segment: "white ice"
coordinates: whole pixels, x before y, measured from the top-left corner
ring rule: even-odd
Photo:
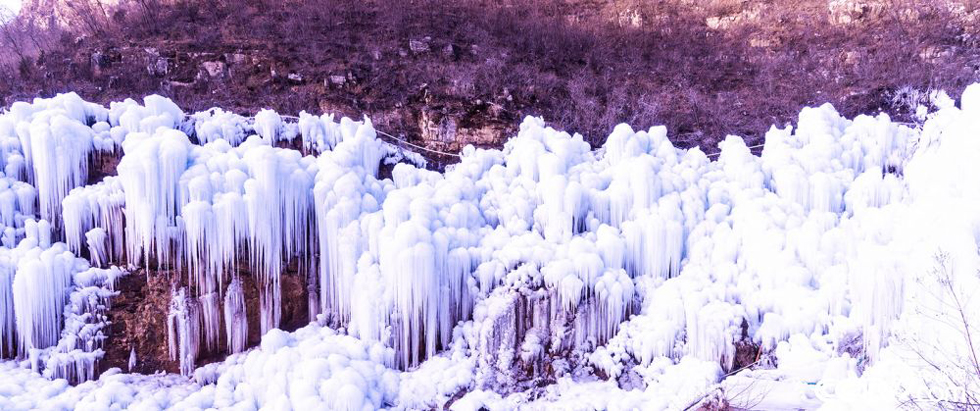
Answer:
[[[399,162],[383,180],[378,167],[397,150],[379,140],[371,122],[300,113],[298,123],[267,109],[250,119],[216,109],[187,117],[171,101],[155,96],[97,107],[70,95],[14,105],[0,116],[0,146],[5,174],[0,206],[4,228],[0,269],[0,354],[31,358],[30,350],[58,345],[75,273],[121,263],[184,275],[168,314],[171,354],[194,380],[160,378],[113,375],[72,388],[52,381],[46,396],[24,384],[42,384],[7,362],[13,379],[0,381],[0,408],[27,408],[78,400],[84,404],[171,407],[285,406],[344,409],[442,407],[459,391],[468,392],[452,406],[459,409],[531,406],[658,409],[683,407],[713,395],[732,395],[752,386],[791,394],[763,398],[773,407],[900,403],[894,395],[905,389],[931,401],[959,399],[951,384],[909,358],[909,339],[965,357],[970,350],[937,320],[955,317],[945,293],[972,289],[980,259],[980,141],[980,85],[966,91],[959,106],[945,104],[918,129],[895,123],[885,115],[843,118],[829,105],[803,109],[796,126],[769,130],[761,157],[753,154],[739,136],[726,137],[714,162],[702,150],[674,148],[663,126],[639,131],[619,124],[602,147],[592,148],[582,137],[552,129],[540,118],[527,118],[501,151],[465,147],[460,162],[440,173]],[[320,321],[292,334],[279,331],[282,275],[292,261],[310,287],[310,315]],[[247,327],[239,267],[245,265],[259,287],[261,347],[244,352]],[[87,186],[89,160],[100,152],[121,154],[117,175]],[[222,322],[231,356],[223,363],[196,368],[200,351],[217,349]],[[720,381],[736,367],[737,346],[754,345],[763,350],[753,368]],[[525,388],[522,373],[546,370],[558,381],[544,388]],[[51,377],[91,378],[89,371],[76,368]],[[76,147],[78,155],[58,157],[52,149]],[[302,151],[281,147],[301,137]]]

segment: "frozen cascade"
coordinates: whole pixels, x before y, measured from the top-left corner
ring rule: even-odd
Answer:
[[[13,304],[13,314],[16,319],[16,328],[18,348],[21,356],[33,350],[46,348],[56,343],[61,332],[65,301],[68,296],[72,273],[76,265],[75,257],[66,250],[63,243],[50,244],[50,227],[44,219],[36,223],[32,220],[27,220],[28,235],[12,252],[17,267],[12,286]]]
[[[198,141],[202,144],[206,144],[220,139],[224,140],[233,146],[237,146],[248,136],[248,132],[254,129],[248,123],[246,118],[234,113],[225,111],[219,108],[213,108],[206,111],[196,113],[191,116],[194,125],[195,135]]]
[[[38,189],[41,218],[60,224],[61,214],[61,201],[72,188],[83,185],[88,177],[89,155],[92,149],[93,132],[86,124],[55,111],[35,116],[29,127],[31,154],[30,162],[34,177],[34,183]]]
[[[158,270],[165,262],[175,262],[173,244],[178,238],[179,227],[177,218],[180,211],[178,177],[187,168],[190,143],[185,134],[180,131],[160,128],[152,134],[138,133],[130,134],[123,145],[125,154],[118,166],[118,177],[122,185],[125,198],[125,234],[129,261],[133,264],[149,264],[151,259],[155,259]]]
[[[249,214],[250,244],[252,266],[259,268],[258,280],[266,289],[261,293],[262,303],[261,327],[263,332],[278,327],[280,314],[279,279],[284,257],[309,256],[310,260],[302,260],[301,264],[309,269],[314,251],[311,215],[313,176],[310,170],[314,167],[311,160],[302,158],[299,152],[292,150],[274,149],[270,147],[257,147],[245,152],[243,159],[249,167],[251,178],[244,183],[244,198]],[[269,213],[282,216],[281,220],[267,217]]]
[[[50,148],[51,141],[37,141],[42,145],[34,149],[34,131],[40,132],[39,138],[47,137],[61,144],[69,144],[65,148],[72,147],[88,152],[91,148],[78,145],[87,139],[91,140],[92,130],[81,130],[84,126],[107,120],[109,111],[97,104],[85,102],[76,93],[66,93],[50,98],[35,98],[32,103],[18,102],[12,103],[9,110],[4,116],[10,125],[0,127],[0,131],[11,136],[14,132],[19,141],[19,150],[25,164],[25,181],[34,184],[37,172],[33,154],[45,147]],[[67,183],[79,177],[75,175],[84,164],[52,158],[46,153],[41,153],[48,161],[44,161],[42,174],[49,174],[41,177],[45,182],[60,181]],[[59,132],[77,132],[82,134],[56,135],[50,130],[46,131],[41,129],[57,124]],[[45,188],[54,195],[64,189],[66,194],[70,186],[56,187]],[[50,169],[53,167],[71,167],[63,169]],[[67,158],[76,159],[73,154]]]
[[[96,263],[93,259],[93,264],[100,266],[108,262],[119,263],[125,261],[124,211],[125,197],[122,186],[122,182],[118,177],[110,176],[95,184],[76,188],[71,191],[62,202],[63,225],[65,241],[71,251],[79,255],[83,249],[88,249],[92,257],[98,256],[103,259]]]
[[[341,127],[340,123],[334,121],[334,115],[326,113],[318,117],[305,112],[301,111],[299,115],[298,127],[302,138],[304,150],[309,153],[310,152],[321,153],[334,148],[340,141],[342,137]]]
[[[32,357],[44,362],[43,375],[49,378],[64,378],[77,383],[95,379],[99,360],[104,356],[104,344],[107,334],[109,322],[107,317],[110,306],[110,299],[118,294],[115,290],[115,281],[127,273],[117,267],[111,267],[107,269],[91,268],[73,274],[74,285],[69,297],[69,301],[65,308],[65,325],[57,344]]]
[[[340,322],[347,322],[351,315],[351,288],[360,253],[361,242],[358,238],[363,230],[379,230],[380,215],[375,214],[379,209],[386,192],[391,190],[390,182],[378,181],[376,177],[381,146],[369,124],[355,124],[344,117],[339,126],[343,142],[334,150],[326,152],[317,160],[318,168],[313,189],[316,220],[316,234],[320,251],[319,267],[320,301],[320,312],[333,313]],[[359,221],[362,217],[370,222],[362,226]]]
[[[315,162],[295,151],[262,145],[259,139],[249,139],[234,149],[222,140],[202,146],[193,146],[182,132],[167,129],[154,135],[129,136],[124,147],[128,152],[120,164],[120,174],[126,198],[126,234],[130,258],[141,255],[152,256],[159,265],[166,263],[172,267],[187,266],[194,292],[202,296],[222,289],[228,271],[237,264],[243,249],[248,250],[249,265],[257,275],[261,289],[263,331],[277,327],[279,319],[279,275],[284,261],[295,256],[312,257],[314,235],[311,227]],[[160,178],[160,195],[151,194],[143,187],[154,178]],[[303,260],[304,271],[312,270],[312,260]],[[145,160],[157,157],[163,161]]]
[[[217,338],[217,305],[229,271],[237,264],[243,244],[261,286],[261,324],[264,331],[278,325],[278,276],[285,260],[321,247],[320,261],[302,262],[309,271],[319,264],[319,311],[337,314],[334,319],[365,338],[390,340],[400,348],[402,365],[415,364],[450,342],[453,324],[470,316],[475,285],[485,292],[501,281],[500,273],[485,279],[469,274],[486,261],[500,258],[504,269],[526,263],[540,266],[545,285],[557,291],[556,303],[570,311],[585,301],[597,311],[579,317],[578,343],[606,341],[630,311],[635,278],[650,276],[663,279],[678,275],[685,252],[685,240],[703,216],[704,196],[694,184],[707,161],[697,149],[681,154],[671,146],[662,127],[636,132],[624,125],[617,128],[598,157],[581,138],[545,128],[540,120],[530,118],[500,156],[490,151],[469,151],[461,164],[444,176],[397,165],[391,183],[374,179],[383,150],[369,124],[302,115],[299,128],[306,148],[327,147],[319,161],[306,161],[298,153],[240,139],[248,130],[241,118],[215,110],[194,117],[195,131],[204,146],[194,146],[177,126],[179,110],[155,99],[144,107],[131,101],[112,107],[108,121],[130,131],[122,141],[124,152],[118,179],[108,179],[86,194],[88,186],[66,199],[66,234],[73,249],[81,249],[83,232],[91,259],[97,264],[120,254],[116,245],[103,243],[104,231],[120,229],[118,211],[125,203],[127,255],[134,261],[155,259],[157,266],[186,267],[201,308],[204,346],[213,347]],[[488,230],[499,223],[513,235],[525,229],[540,233],[546,242],[566,242],[576,248],[558,252],[550,262],[507,252],[494,257],[502,243],[491,237],[481,242],[476,226]],[[268,110],[256,117],[255,128],[265,142],[277,142],[285,133],[281,116]],[[380,305],[354,306],[348,297],[369,284],[358,279],[362,271],[387,285],[366,290],[379,295]],[[424,290],[448,290],[452,298],[435,304]],[[827,209],[836,210],[843,199],[833,194]],[[802,145],[820,135],[798,133]],[[801,123],[805,125],[821,116],[803,113]],[[311,230],[313,209],[319,210],[315,230]],[[476,183],[461,192],[459,183],[469,180]],[[261,218],[269,210],[283,219]],[[367,325],[387,321],[392,329]],[[601,239],[586,234],[600,227]],[[560,279],[550,272],[572,273]]]
[[[101,330],[104,326],[105,303],[111,294],[112,283],[119,274],[119,269],[102,270],[89,267],[86,261],[73,255],[64,243],[51,243],[51,226],[44,220],[36,221],[30,219],[25,222],[25,238],[14,248],[0,248],[0,302],[3,306],[0,322],[0,353],[13,356],[15,345],[19,356],[29,355],[34,369],[50,377],[63,377],[81,381],[94,377],[94,364],[101,356]]]
[[[542,119],[528,118],[502,150],[464,148],[460,162],[441,173],[395,164],[391,179],[378,179],[379,164],[392,154],[368,122],[301,113],[298,125],[273,112],[263,110],[251,126],[239,116],[213,109],[183,122],[183,113],[167,99],[146,98],[143,106],[131,100],[100,110],[84,104],[43,100],[0,114],[0,130],[8,190],[0,192],[4,242],[0,267],[0,299],[5,315],[0,320],[0,351],[24,348],[22,329],[50,345],[56,342],[73,273],[89,265],[73,256],[86,253],[93,265],[122,263],[171,269],[180,276],[168,318],[171,353],[185,373],[222,394],[209,400],[227,407],[239,401],[233,384],[253,380],[242,373],[276,375],[264,394],[240,393],[254,405],[295,397],[331,406],[393,406],[389,366],[421,374],[450,361],[473,375],[448,377],[430,397],[450,396],[460,387],[509,390],[555,356],[581,356],[612,379],[601,384],[616,386],[620,376],[649,390],[622,390],[621,404],[647,404],[673,380],[704,388],[735,366],[735,346],[749,342],[780,359],[817,350],[829,358],[847,341],[859,340],[870,364],[889,357],[890,338],[908,326],[903,320],[921,287],[912,277],[929,269],[922,257],[941,246],[964,268],[977,261],[976,183],[969,155],[980,154],[970,136],[978,127],[965,113],[976,108],[946,106],[916,131],[882,116],[844,119],[829,105],[803,110],[796,127],[770,129],[762,155],[755,157],[740,137],[726,137],[716,162],[699,150],[674,148],[662,126],[638,131],[618,125],[602,148],[594,151],[582,137],[547,128]],[[65,245],[32,207],[39,166],[31,126],[54,128],[54,117],[91,129],[93,151],[122,146],[119,176],[67,191],[61,203]],[[312,401],[319,389],[285,384],[290,365],[264,359],[305,343],[303,339],[334,342],[352,350],[323,364],[303,366],[303,375],[337,375],[338,381],[360,381],[339,363],[354,357],[389,371],[355,371],[371,384],[329,384],[326,403]],[[310,291],[311,311],[324,321],[291,335],[278,331],[281,274],[295,262]],[[247,321],[241,274],[248,270],[258,287],[262,348],[246,352]],[[56,272],[66,273],[58,309],[27,307],[20,290],[55,289]],[[224,364],[193,370],[198,354],[218,348],[223,331],[232,355]],[[302,151],[277,147],[294,137],[302,137]],[[555,373],[586,370],[557,362]],[[63,371],[87,379],[85,367]],[[29,331],[19,318],[32,318]],[[959,267],[954,275],[970,279]]]
[[[34,187],[22,181],[17,181],[7,177],[0,177],[0,233],[3,237],[0,246],[13,249],[23,234],[22,230],[26,219],[35,218],[35,202],[37,198],[37,193]]]

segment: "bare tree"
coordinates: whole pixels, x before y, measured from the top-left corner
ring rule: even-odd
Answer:
[[[18,22],[17,16],[9,9],[5,7],[0,7],[0,22],[4,22],[0,26],[0,31],[2,35],[2,44],[3,48],[7,49],[16,54],[20,59],[24,59],[24,51],[20,37],[17,32]]]
[[[923,335],[899,336],[898,341],[911,351],[917,359],[927,366],[921,380],[928,387],[938,380],[955,389],[946,394],[933,392],[933,398],[917,397],[906,398],[902,404],[910,408],[935,408],[965,410],[980,410],[980,361],[975,340],[978,336],[975,322],[976,305],[970,303],[975,291],[954,276],[950,255],[941,251],[934,256],[935,264],[929,275],[920,282],[926,298],[916,307],[915,312],[936,332]],[[950,335],[951,339],[943,338]]]
[[[76,19],[82,23],[90,34],[103,34],[108,26],[108,14],[102,0],[70,0],[65,3],[72,15],[73,19]]]

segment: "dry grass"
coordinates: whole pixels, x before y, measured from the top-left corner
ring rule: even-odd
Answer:
[[[74,1],[81,25],[52,44],[29,47],[5,42],[25,54],[6,63],[0,74],[0,95],[6,105],[13,99],[77,89],[86,98],[103,101],[153,92],[168,94],[184,106],[198,110],[219,104],[249,112],[265,106],[289,112],[327,108],[355,116],[365,113],[385,119],[385,126],[418,137],[417,119],[423,109],[455,117],[463,128],[492,123],[514,127],[523,115],[541,115],[557,127],[580,132],[597,143],[620,121],[641,128],[666,123],[673,139],[683,145],[713,146],[731,132],[757,143],[770,125],[793,121],[801,106],[831,102],[845,115],[884,111],[902,119],[910,113],[892,104],[891,95],[904,86],[922,90],[940,88],[956,93],[978,77],[977,33],[941,0],[884,0],[881,7],[857,12],[856,23],[838,25],[825,0],[793,2],[716,0],[711,2],[588,0],[445,1],[441,0],[323,0],[301,1],[243,0],[178,1],[136,0],[126,10],[104,11],[95,0]],[[172,71],[162,78],[146,71],[144,60],[119,57],[106,69],[93,70],[91,54],[97,50],[109,56],[128,47],[154,47],[171,60]],[[226,60],[225,52],[261,56],[260,62],[234,72],[223,81],[195,81],[200,59]],[[427,38],[431,51],[419,55],[409,51],[409,41]],[[352,79],[339,88],[325,83],[332,74]],[[721,29],[711,28],[709,18],[718,17],[727,24]],[[174,89],[165,85],[171,80],[195,84]],[[286,72],[302,74],[303,81],[288,81]]]

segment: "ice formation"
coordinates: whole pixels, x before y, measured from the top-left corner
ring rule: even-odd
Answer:
[[[0,300],[3,304],[0,313],[0,352],[29,358],[34,371],[43,372],[45,376],[67,378],[77,382],[95,378],[97,362],[102,357],[103,329],[107,323],[105,316],[115,280],[122,273],[116,266],[106,269],[90,268],[86,260],[74,256],[63,242],[51,243],[51,225],[45,220],[36,221],[29,219],[24,222],[25,237],[15,248],[0,248]]]
[[[65,242],[73,253],[79,254],[87,249],[94,265],[101,266],[107,263],[125,263],[125,252],[123,214],[125,198],[120,180],[116,177],[110,176],[95,184],[75,188],[62,200]]]
[[[25,225],[27,233],[25,240],[16,248],[11,251],[12,256],[11,260],[16,261],[16,273],[12,281],[13,312],[16,322],[17,343],[21,355],[56,344],[61,331],[65,299],[69,290],[75,257],[69,253],[65,253],[63,244],[50,245],[50,226],[44,219],[37,223],[29,219]]]
[[[247,343],[248,327],[246,315],[246,306],[240,279],[236,278],[230,283],[225,295],[224,306],[224,315],[226,327],[227,345],[229,352],[234,353],[238,353],[244,351]]]
[[[845,379],[881,395],[901,368],[899,337],[931,335],[927,321],[916,321],[919,308],[936,310],[924,296],[943,284],[927,282],[935,251],[943,250],[950,263],[945,275],[970,288],[980,259],[980,172],[977,168],[980,86],[970,87],[958,107],[945,105],[917,129],[893,122],[885,115],[843,118],[829,105],[804,109],[796,126],[769,130],[761,156],[754,155],[739,136],[727,137],[715,162],[699,149],[674,148],[663,126],[638,131],[620,124],[595,151],[583,138],[547,127],[542,119],[528,117],[501,151],[465,147],[460,162],[440,173],[400,162],[382,179],[379,165],[413,157],[380,140],[371,122],[302,113],[296,119],[263,109],[252,119],[215,109],[187,116],[169,100],[156,96],[98,107],[71,95],[16,104],[0,116],[0,154],[4,171],[0,201],[3,242],[0,259],[0,354],[29,358],[44,375],[81,381],[94,378],[92,365],[103,337],[99,326],[117,273],[109,264],[149,268],[153,275],[170,275],[175,289],[167,317],[170,353],[188,379],[162,388],[160,397],[143,391],[143,377],[112,375],[72,388],[59,386],[51,403],[12,388],[10,408],[32,408],[70,399],[93,405],[180,407],[282,406],[345,409],[443,407],[458,391],[470,392],[453,405],[458,409],[584,402],[595,408],[683,408],[710,392],[727,372],[736,371],[739,346],[760,347],[759,364],[776,368],[744,371],[720,386],[733,390],[758,382],[809,394],[819,382],[826,404],[863,403],[861,396],[833,382]],[[312,324],[292,334],[280,332],[282,275],[298,275],[307,286]],[[119,156],[118,174],[89,185],[89,164],[99,156]],[[247,352],[247,311],[257,309],[263,344]],[[199,355],[222,350],[232,355],[225,362],[196,369]],[[259,307],[246,307],[244,280],[257,285]],[[544,373],[557,382],[537,391],[528,380]],[[97,392],[117,389],[122,382],[136,385],[110,401]],[[52,156],[55,147],[73,147],[72,156]],[[935,383],[925,383],[917,391],[935,394]]]
[[[252,129],[246,118],[231,112],[227,112],[219,108],[214,108],[203,112],[195,113],[192,117],[194,124],[195,135],[197,139],[202,145],[222,139],[232,146],[238,146]]]
[[[200,353],[201,326],[200,306],[196,300],[187,296],[186,289],[182,288],[174,291],[167,316],[168,338],[168,347],[171,359],[179,362],[181,373],[187,375],[194,371],[196,358]]]
[[[98,105],[85,102],[76,94],[68,93],[49,99],[35,99],[34,103],[17,102],[12,104],[7,115],[9,121],[14,124],[13,130],[7,129],[7,133],[14,132],[19,139],[20,154],[25,159],[26,171],[25,180],[37,187],[40,217],[57,225],[61,217],[61,202],[71,189],[84,184],[88,176],[89,156],[95,145],[94,130],[86,125],[107,119],[108,110]]]
[[[64,378],[76,382],[91,380],[97,376],[98,361],[103,357],[105,340],[107,338],[109,321],[107,316],[110,308],[110,299],[116,295],[115,282],[127,272],[113,266],[107,269],[91,268],[73,274],[73,287],[65,307],[64,326],[57,344],[44,350],[36,355],[32,355],[32,359],[43,361],[43,374],[49,378]],[[34,370],[41,369],[39,364],[34,364]]]

